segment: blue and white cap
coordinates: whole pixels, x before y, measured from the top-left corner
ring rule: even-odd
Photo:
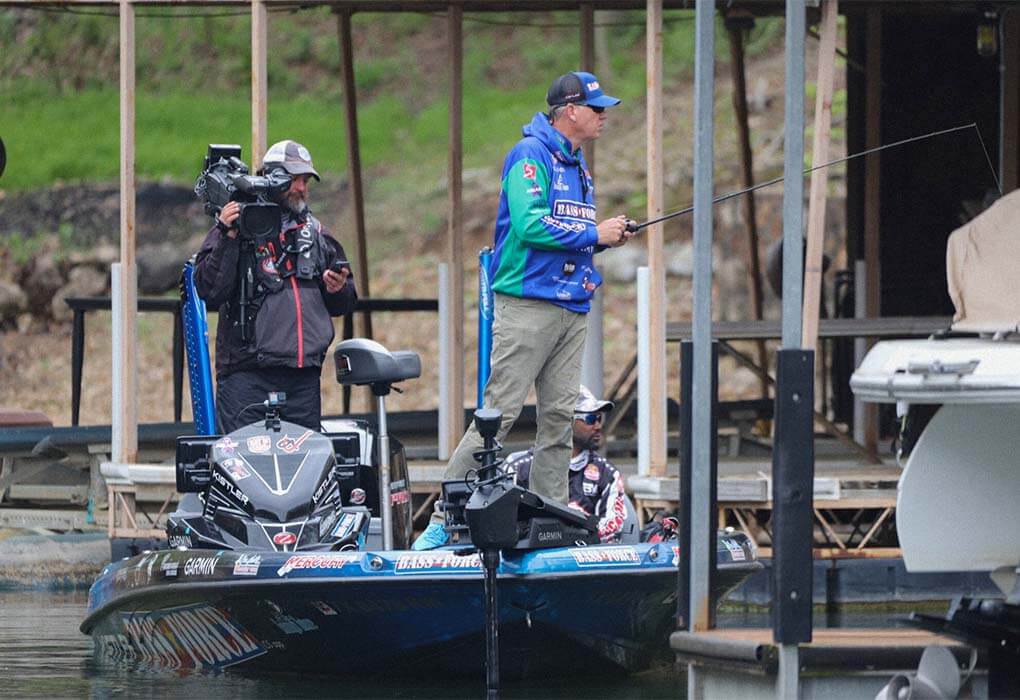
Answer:
[[[594,74],[585,72],[571,72],[555,79],[547,92],[547,104],[552,107],[568,104],[576,104],[602,108],[611,107],[619,104],[621,100],[604,93],[598,80]]]

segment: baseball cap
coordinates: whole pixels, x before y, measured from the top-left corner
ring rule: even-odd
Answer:
[[[611,411],[614,407],[613,402],[605,400],[598,400],[586,386],[580,385],[578,396],[575,403],[574,413],[593,413],[601,411]]]
[[[555,79],[548,90],[546,100],[550,107],[562,105],[570,103],[595,107],[611,107],[619,104],[621,100],[617,98],[604,94],[597,78],[594,74],[585,72],[571,72]]]
[[[310,174],[319,180],[319,175],[313,166],[311,157],[307,148],[292,140],[285,140],[273,144],[267,151],[263,159],[263,167],[276,166],[282,166],[290,175]]]

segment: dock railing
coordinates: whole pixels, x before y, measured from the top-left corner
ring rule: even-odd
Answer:
[[[97,297],[69,297],[64,300],[73,311],[71,359],[71,389],[72,426],[79,426],[83,370],[85,354],[85,325],[87,313],[94,311],[111,311],[111,298],[107,296]],[[170,313],[173,317],[173,339],[172,343],[174,422],[181,422],[182,412],[184,354],[181,303],[179,299],[167,297],[139,297],[138,302],[138,311]],[[352,317],[359,312],[369,315],[373,312],[438,312],[438,299],[380,299],[368,298],[357,300],[354,310],[343,318],[343,340],[353,337],[354,322]],[[344,387],[344,413],[350,413],[350,387]],[[215,308],[208,311],[215,313]]]

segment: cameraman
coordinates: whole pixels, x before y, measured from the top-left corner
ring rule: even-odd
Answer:
[[[194,281],[199,296],[209,305],[219,309],[216,345],[216,403],[221,432],[228,433],[259,419],[261,405],[270,390],[287,393],[281,417],[314,430],[321,429],[320,372],[334,333],[331,316],[340,316],[353,310],[357,296],[353,278],[342,246],[307,209],[309,178],[319,179],[307,148],[289,139],[271,145],[263,160],[263,172],[281,168],[293,179],[281,202],[282,224],[279,236],[255,240],[239,235],[237,222],[242,206],[232,200],[223,207],[196,257]],[[241,300],[242,279],[249,280],[251,299]],[[241,323],[242,307],[246,319]]]

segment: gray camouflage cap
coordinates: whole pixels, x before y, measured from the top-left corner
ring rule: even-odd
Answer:
[[[263,167],[278,166],[283,167],[290,175],[310,174],[320,181],[319,175],[313,166],[311,157],[307,148],[292,140],[285,140],[273,144],[267,151],[263,160]]]
[[[614,406],[613,402],[605,400],[598,400],[590,390],[585,385],[580,385],[578,396],[575,403],[574,412],[579,414],[588,413],[593,413],[601,411],[611,411]]]

